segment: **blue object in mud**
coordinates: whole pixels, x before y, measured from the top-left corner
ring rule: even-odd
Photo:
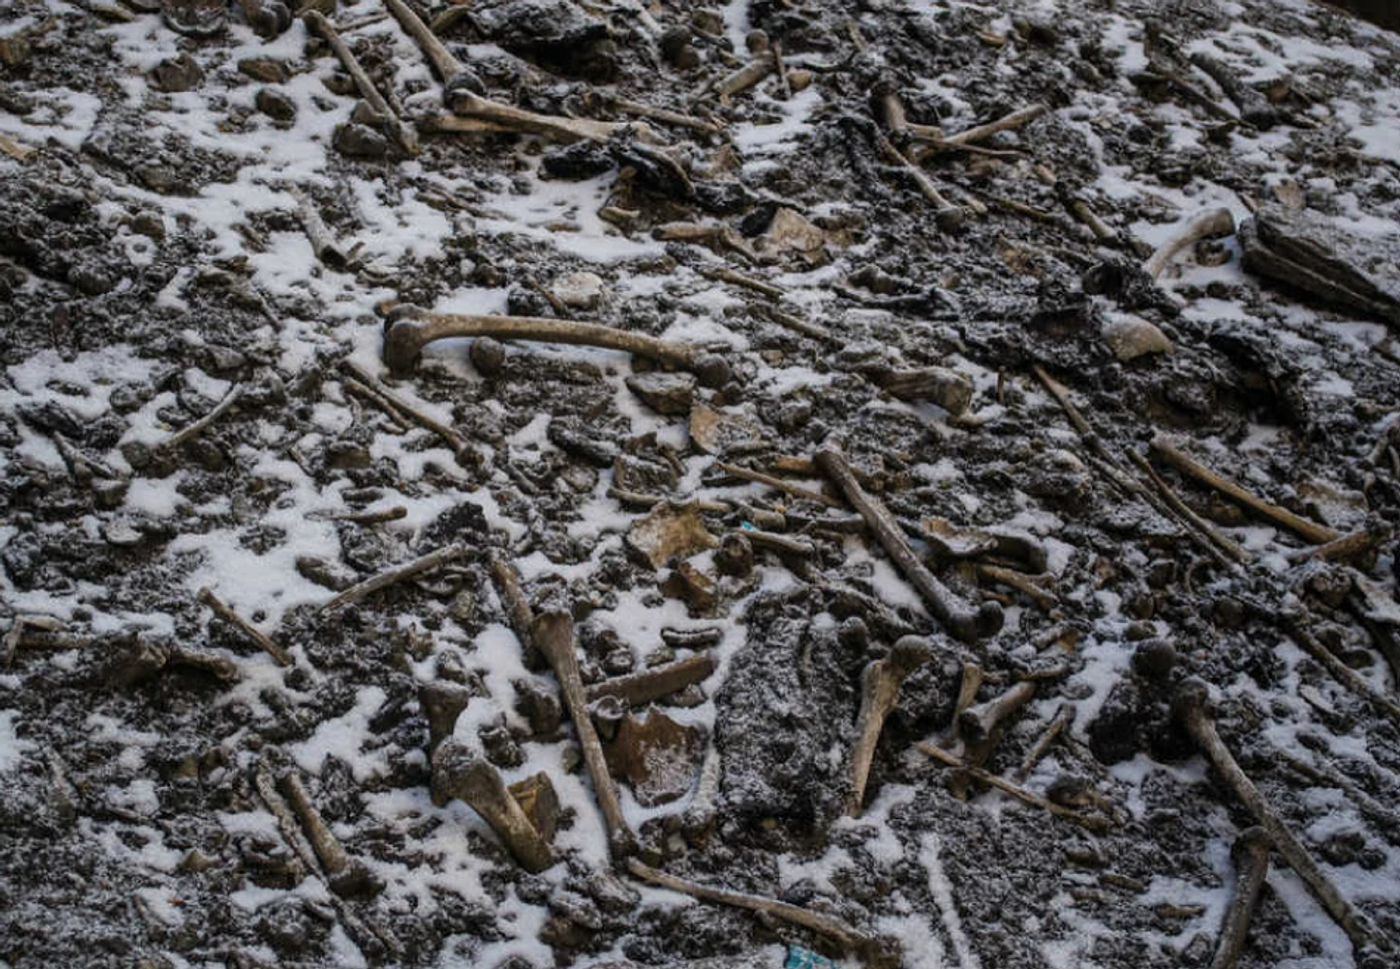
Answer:
[[[799,946],[789,945],[784,969],[837,969],[837,964],[832,960]]]

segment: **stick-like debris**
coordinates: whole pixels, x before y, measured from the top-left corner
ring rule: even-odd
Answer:
[[[950,135],[944,135],[941,129],[935,126],[909,124],[906,129],[912,139],[936,146],[960,147],[976,144],[1000,132],[1022,126],[1048,113],[1049,107],[1044,104],[1035,104],[1017,110],[991,122]]]
[[[848,950],[861,954],[877,952],[883,947],[878,938],[860,930],[839,919],[767,897],[708,886],[654,869],[635,859],[628,859],[627,868],[634,876],[662,887],[708,901],[730,905],[769,915],[778,919],[802,926],[836,941]]]
[[[1295,514],[1255,495],[1236,483],[1216,473],[1177,448],[1165,436],[1158,434],[1151,443],[1151,455],[1202,483],[1224,494],[1269,520],[1291,530],[1312,544],[1321,545],[1342,537],[1341,533]]]
[[[409,562],[386,570],[343,591],[321,606],[321,611],[328,611],[359,600],[373,593],[404,580],[466,557],[469,550],[465,545],[450,545],[422,556]]]
[[[374,875],[363,862],[349,855],[316,809],[298,772],[292,768],[279,778],[279,787],[299,819],[306,834],[325,871],[328,885],[336,894],[344,896],[375,895],[383,888],[383,882]]]
[[[268,636],[260,631],[220,599],[207,587],[202,587],[197,594],[198,600],[212,610],[218,617],[236,628],[272,657],[277,664],[284,667],[292,665],[292,659],[286,650]]]
[[[454,797],[468,804],[488,823],[521,866],[532,873],[542,871],[554,864],[553,853],[548,842],[534,826],[521,806],[507,788],[499,771],[487,761],[459,742],[446,739],[433,754],[432,794],[435,803],[442,805]]]
[[[1380,691],[1317,640],[1308,630],[1295,622],[1291,629],[1292,639],[1310,656],[1324,667],[1342,685],[1365,700],[1380,712],[1389,717],[1400,727],[1400,705]]]
[[[973,779],[998,789],[1026,803],[1072,821],[1091,831],[1106,831],[1113,823],[1108,819],[1100,816],[1084,814],[1058,804],[1014,784],[980,767],[968,763],[934,744],[922,741],[915,744],[918,750],[948,766],[964,772]]]
[[[715,466],[726,474],[744,480],[769,486],[797,498],[801,498],[817,502],[832,507],[840,508],[843,504],[838,500],[822,493],[797,485],[780,478],[727,462],[716,462]]]
[[[905,636],[896,642],[887,658],[876,660],[866,666],[861,675],[861,701],[850,762],[851,789],[847,803],[847,815],[860,816],[875,751],[884,722],[896,706],[900,687],[906,678],[930,659],[932,652],[929,642],[921,636]]]
[[[584,345],[623,351],[693,371],[705,386],[719,387],[729,380],[731,372],[727,361],[697,345],[666,340],[648,335],[597,324],[545,318],[432,313],[417,307],[402,305],[395,308],[388,314],[382,359],[393,373],[411,372],[423,348],[432,341],[452,337],[488,337],[573,345]]]
[[[1202,212],[1190,220],[1153,252],[1146,262],[1145,271],[1154,279],[1159,278],[1168,264],[1180,251],[1202,239],[1233,234],[1235,230],[1234,217],[1228,209],[1222,207]]]
[[[555,609],[535,615],[532,627],[532,638],[535,645],[545,656],[559,681],[565,705],[575,726],[598,801],[609,830],[610,852],[616,860],[635,853],[638,847],[635,835],[622,812],[616,786],[608,770],[601,743],[587,709],[587,699],[576,652],[576,637],[573,619],[566,611]]]
[[[173,451],[197,437],[233,409],[244,393],[244,385],[236,385],[206,414],[159,443],[153,450]]]
[[[1251,827],[1240,834],[1232,848],[1231,855],[1237,869],[1235,889],[1223,923],[1219,944],[1209,969],[1232,969],[1244,948],[1250,923],[1263,885],[1268,872],[1270,845],[1268,837],[1263,828]]]
[[[347,358],[340,365],[354,379],[346,383],[347,389],[364,397],[395,418],[419,425],[439,436],[452,450],[459,464],[471,467],[481,464],[480,455],[468,439],[454,429],[432,417],[423,410],[392,391],[380,380],[366,370]]]
[[[843,453],[835,445],[827,444],[818,451],[814,459],[816,464],[833,482],[865,520],[868,527],[925,601],[934,617],[960,640],[970,643],[982,637],[995,635],[1001,628],[1004,615],[999,604],[989,601],[976,609],[941,583],[922,563],[909,544],[899,524],[882,504],[861,487]]]
[[[1353,906],[1323,872],[1307,849],[1296,838],[1239,766],[1219,735],[1209,710],[1208,686],[1198,678],[1183,683],[1174,697],[1173,713],[1200,746],[1229,788],[1256,819],[1280,854],[1311,889],[1321,904],[1351,940],[1358,955],[1372,947],[1389,948],[1368,917]]]

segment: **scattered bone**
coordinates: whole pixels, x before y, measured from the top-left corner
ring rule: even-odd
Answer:
[[[546,843],[551,843],[556,833],[562,808],[559,802],[557,793],[547,772],[541,771],[507,787],[512,799],[520,805],[532,827]]]
[[[1219,735],[1209,709],[1209,689],[1199,678],[1182,683],[1174,698],[1173,713],[1200,746],[1229,788],[1256,819],[1274,846],[1315,895],[1324,908],[1349,937],[1359,957],[1374,944],[1382,948],[1388,948],[1368,917],[1353,906],[1323,872],[1306,848],[1296,838],[1239,766]]]
[[[1118,359],[1124,363],[1151,354],[1163,354],[1172,352],[1174,348],[1170,340],[1161,329],[1151,322],[1136,316],[1124,316],[1115,319],[1105,325],[1102,332],[1103,338]]]
[[[507,788],[498,770],[483,758],[455,740],[447,740],[438,747],[432,758],[432,796],[435,804],[443,805],[455,797],[470,805],[492,828],[519,864],[529,872],[541,872],[553,864],[553,853],[549,843],[532,822],[524,809]]]
[[[18,649],[36,634],[52,634],[61,635],[66,628],[66,623],[55,617],[36,614],[20,614],[15,617],[10,628],[0,642],[0,669],[9,668]]]
[[[939,227],[946,230],[955,228],[963,221],[965,214],[964,210],[950,202],[940,191],[926,172],[908,159],[895,147],[883,133],[876,132],[874,136],[877,148],[886,161],[902,170],[905,174],[916,186],[922,195],[936,207],[936,220]]]
[[[933,126],[909,124],[906,130],[914,140],[926,142],[935,146],[965,147],[983,141],[1000,132],[1020,127],[1048,113],[1049,107],[1043,104],[1035,104],[1014,111],[997,120],[950,135],[944,135],[941,129]]]
[[[711,887],[659,871],[646,865],[634,858],[627,861],[627,868],[635,876],[645,881],[700,899],[734,906],[765,914],[787,922],[800,925],[837,942],[847,949],[863,956],[872,967],[886,964],[878,956],[883,946],[878,938],[860,930],[837,918],[762,896]]]
[[[903,535],[902,529],[883,505],[861,487],[843,453],[834,445],[826,444],[816,453],[815,463],[839,488],[853,507],[862,515],[871,531],[925,601],[934,617],[963,642],[972,642],[981,637],[996,635],[1004,621],[1001,606],[990,601],[976,609],[941,583],[921,562]]]
[[[1216,953],[1209,969],[1232,969],[1243,950],[1254,911],[1269,868],[1270,841],[1262,827],[1251,827],[1242,832],[1233,845],[1231,855],[1237,870],[1235,889],[1225,916]]]
[[[1066,702],[1062,704],[1036,743],[1013,773],[1013,778],[1018,781],[1023,781],[1044,757],[1055,741],[1066,728],[1072,724],[1077,714],[1077,709],[1073,703]]]
[[[1202,239],[1233,234],[1235,230],[1234,217],[1226,207],[1204,211],[1190,220],[1154,251],[1145,264],[1145,271],[1154,279],[1159,278],[1168,264],[1180,251]]]
[[[1301,517],[1253,494],[1234,482],[1214,472],[1180,450],[1163,435],[1157,434],[1151,443],[1151,455],[1204,484],[1228,496],[1273,522],[1289,529],[1313,544],[1318,545],[1333,541],[1341,537],[1339,532]]]
[[[774,532],[753,528],[746,528],[737,533],[745,538],[754,546],[774,551],[780,554],[800,558],[810,558],[816,554],[816,546],[809,541]]]
[[[1004,723],[1034,697],[1037,687],[1035,681],[1022,681],[995,698],[966,710],[959,715],[958,720],[962,734],[971,742],[979,742],[990,738],[999,731]]]
[[[452,450],[459,464],[470,467],[478,466],[483,462],[475,448],[465,437],[449,426],[434,418],[385,386],[383,382],[347,357],[341,364],[342,368],[353,379],[346,381],[346,388],[369,400],[391,416],[420,426],[439,436]]]
[[[885,721],[897,704],[899,689],[906,678],[931,658],[932,652],[929,641],[919,636],[905,636],[894,644],[888,657],[867,664],[861,675],[861,699],[850,763],[851,788],[847,803],[847,814],[857,818],[862,812],[865,792],[878,740]]]
[[[444,547],[401,565],[390,568],[343,591],[321,606],[320,610],[324,612],[355,602],[392,585],[464,558],[469,554],[469,550],[464,544]]]
[[[1137,451],[1130,449],[1126,454],[1152,484],[1168,507],[1192,530],[1192,534],[1205,543],[1217,559],[1228,566],[1232,563],[1247,563],[1252,561],[1252,555],[1235,541],[1224,535],[1214,526],[1202,518],[1184,502],[1171,486],[1160,476],[1145,457]]]
[[[787,293],[781,288],[766,282],[741,273],[726,266],[700,266],[695,269],[697,273],[709,279],[728,282],[749,289],[776,300],[784,297]]]
[[[1300,648],[1325,668],[1342,685],[1400,725],[1400,705],[1380,691],[1328,649],[1298,622],[1291,622],[1291,635]]]
[[[659,241],[691,243],[704,245],[717,252],[733,251],[742,255],[751,263],[761,262],[760,256],[737,230],[726,224],[702,224],[690,222],[671,222],[654,227],[652,237]]]
[[[305,12],[302,17],[312,32],[323,38],[330,46],[355,83],[365,102],[409,155],[417,155],[418,143],[412,128],[404,124],[375,86],[354,54],[345,43],[332,23],[319,11],[312,9]]]
[[[931,743],[918,741],[915,745],[918,750],[950,767],[967,774],[972,779],[996,788],[1026,803],[1072,821],[1091,831],[1097,832],[1106,831],[1113,825],[1108,818],[1082,813],[1055,803],[1016,785],[980,767],[966,762]]]
[[[236,628],[273,658],[277,664],[284,667],[292,665],[292,658],[285,649],[255,627],[220,599],[207,587],[202,587],[197,594],[198,600],[212,610],[218,617]]]
[[[360,265],[361,260],[358,254],[363,245],[358,243],[349,250],[344,249],[334,237],[310,199],[298,189],[292,188],[288,190],[296,201],[301,221],[316,257],[329,268],[336,271],[352,271]]]
[[[661,370],[627,376],[625,383],[647,406],[659,414],[672,416],[688,414],[694,399],[696,380],[693,375],[686,373],[668,373]]]
[[[1385,531],[1367,528],[1363,528],[1322,544],[1289,553],[1287,557],[1290,563],[1298,564],[1317,559],[1328,561],[1342,561],[1364,558],[1390,537]]]
[[[722,128],[701,118],[633,101],[613,95],[605,95],[607,104],[615,110],[625,114],[667,124],[699,131],[706,134],[718,136],[724,133]]]
[[[755,86],[771,74],[777,69],[777,61],[769,50],[758,54],[755,58],[714,85],[714,91],[722,103],[734,95],[741,93]]]
[[[244,385],[238,383],[208,413],[157,444],[153,450],[158,451],[173,452],[183,445],[193,440],[233,409],[244,393]]]
[[[974,389],[971,380],[964,375],[945,367],[931,366],[921,368],[900,370],[885,368],[861,371],[875,383],[896,398],[903,400],[929,400],[955,416],[965,413],[971,403]]]
[[[361,861],[349,855],[314,806],[299,773],[294,769],[290,769],[279,777],[280,792],[286,797],[297,816],[326,874],[327,884],[336,894],[346,897],[370,896],[378,894],[384,883]]]
[[[626,546],[655,568],[660,568],[674,558],[688,556],[697,552],[718,547],[719,541],[706,527],[699,508],[695,503],[677,504],[669,502],[656,506],[650,513],[636,521],[626,536]]]
[[[626,857],[637,850],[637,840],[622,812],[614,782],[608,770],[602,746],[587,711],[587,701],[576,652],[576,637],[573,619],[567,612],[552,609],[536,615],[532,627],[532,637],[535,645],[545,656],[559,681],[565,705],[574,724],[599,805],[608,827],[610,852],[615,859]]]
[[[715,467],[731,476],[775,488],[794,497],[814,501],[832,507],[843,507],[840,501],[822,493],[799,486],[780,478],[727,462],[716,462]]]
[[[699,346],[667,340],[598,324],[542,318],[431,313],[414,306],[399,305],[388,314],[383,351],[384,361],[393,373],[411,372],[424,347],[435,340],[452,337],[488,337],[574,345],[584,345],[623,351],[693,371],[704,386],[719,386],[728,381],[731,369],[723,357],[707,353]]]
[[[602,681],[588,687],[585,695],[589,703],[606,696],[616,696],[635,708],[670,695],[688,686],[706,680],[715,671],[715,661],[708,653],[702,653],[639,672]]]
[[[23,143],[7,135],[0,134],[0,152],[22,163],[26,162],[37,153],[38,149],[32,146]]]
[[[1048,573],[1036,576],[1027,575],[1015,570],[980,562],[975,567],[978,578],[1012,587],[1033,599],[1042,610],[1050,613],[1059,603],[1059,599],[1045,586],[1054,586],[1055,577]]]

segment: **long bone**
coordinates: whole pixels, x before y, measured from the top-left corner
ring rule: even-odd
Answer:
[[[1191,219],[1152,253],[1145,263],[1145,270],[1154,279],[1159,277],[1173,258],[1183,249],[1202,239],[1214,236],[1233,234],[1235,230],[1234,218],[1229,210],[1223,207],[1205,211]]]
[[[959,639],[970,643],[983,636],[991,636],[1000,630],[1004,619],[1000,604],[987,602],[977,609],[946,587],[921,562],[905,538],[901,528],[881,502],[866,492],[857,480],[844,454],[835,445],[827,444],[818,450],[814,460],[817,465],[837,486],[866,522],[868,527],[928,605],[934,617]]]
[[[847,804],[847,815],[860,816],[873,758],[883,724],[897,703],[899,689],[906,678],[930,659],[932,652],[928,640],[918,636],[904,636],[894,644],[888,657],[870,662],[863,671],[861,678],[861,701],[850,765],[851,790]]]
[[[471,807],[489,824],[513,856],[528,872],[539,872],[553,865],[553,853],[548,842],[534,826],[522,807],[508,789],[498,770],[483,758],[458,741],[447,739],[439,745],[432,758],[432,794],[434,803],[442,805],[452,798],[460,799]]]
[[[381,117],[391,133],[409,155],[417,155],[419,150],[416,134],[410,126],[404,124],[375,86],[362,66],[329,19],[317,10],[310,10],[303,14],[303,19],[312,30],[327,42],[352,78],[365,102],[377,115]]]
[[[349,855],[316,809],[299,774],[293,768],[279,778],[279,787],[300,821],[312,846],[326,873],[327,883],[336,894],[343,896],[374,895],[382,889],[383,883],[359,860]]]
[[[535,646],[545,656],[559,681],[564,701],[576,729],[598,802],[608,827],[611,853],[617,860],[637,851],[637,840],[622,812],[616,786],[609,772],[600,740],[587,709],[587,700],[576,652],[576,633],[572,617],[563,610],[553,609],[536,614],[532,626],[532,638]]]
[[[403,305],[394,308],[387,316],[382,359],[393,373],[402,374],[411,371],[423,348],[435,340],[453,337],[488,337],[573,345],[583,345],[623,351],[693,371],[705,386],[718,387],[728,382],[732,372],[726,359],[695,344],[678,342],[598,324],[545,318],[434,313],[413,306]]]
[[[1251,827],[1240,834],[1232,847],[1231,854],[1238,871],[1235,890],[1225,916],[1218,947],[1209,969],[1232,969],[1243,949],[1252,917],[1269,868],[1270,843],[1266,832],[1260,827]]]
[[[604,143],[617,134],[629,131],[645,136],[649,129],[639,124],[608,122],[538,114],[480,96],[454,80],[464,73],[464,67],[444,44],[403,0],[385,0],[386,6],[404,29],[413,38],[444,82],[446,100],[453,113],[494,123],[516,131],[539,134],[564,142],[586,140]]]
[[[1312,891],[1324,908],[1344,931],[1359,954],[1374,946],[1388,948],[1368,917],[1353,906],[1323,872],[1307,849],[1299,842],[1237,763],[1217,731],[1209,709],[1209,691],[1205,682],[1194,678],[1182,683],[1173,699],[1173,713],[1199,745],[1231,790],[1256,819],[1274,846]]]

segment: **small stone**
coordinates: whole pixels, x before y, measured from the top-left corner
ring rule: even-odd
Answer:
[[[231,347],[215,344],[211,344],[204,347],[201,352],[201,368],[211,375],[226,375],[243,368],[247,362],[247,357],[241,352]]]
[[[511,683],[516,692],[515,711],[528,723],[533,739],[548,739],[556,736],[562,725],[562,710],[556,694],[530,679],[519,679]]]
[[[766,231],[758,240],[755,248],[762,254],[777,254],[796,252],[810,259],[818,258],[825,243],[825,235],[822,230],[791,208],[780,207],[776,211]]]
[[[103,529],[103,538],[111,545],[122,548],[131,548],[140,545],[143,540],[142,533],[123,520],[117,520],[106,525]]]
[[[255,105],[260,112],[278,122],[291,122],[295,120],[297,112],[297,107],[294,101],[284,93],[276,89],[266,87],[259,90],[255,98]]]
[[[493,723],[482,726],[478,731],[478,738],[488,760],[496,766],[507,769],[519,767],[525,762],[525,756],[521,747],[503,723]]]
[[[1126,362],[1148,354],[1173,352],[1173,345],[1160,328],[1146,320],[1130,316],[1120,316],[1104,326],[1102,334],[1105,341],[1118,359]]]
[[[238,70],[243,74],[257,81],[269,84],[278,83],[283,83],[289,79],[290,72],[285,63],[278,59],[270,57],[251,57],[242,59],[238,63]]]
[[[506,357],[505,346],[499,341],[490,337],[481,337],[474,340],[469,351],[469,357],[473,365],[480,374],[485,377],[491,377],[500,373],[504,366]]]
[[[556,278],[551,285],[551,291],[565,306],[576,309],[592,309],[600,303],[605,293],[605,282],[597,273],[583,271],[567,274]]]
[[[1170,641],[1162,638],[1151,638],[1141,642],[1134,651],[1132,658],[1132,665],[1135,672],[1148,679],[1159,681],[1165,681],[1176,667],[1179,659],[1178,653]]]
[[[671,416],[688,414],[693,403],[696,379],[692,374],[681,372],[671,373],[659,371],[631,375],[626,380],[626,384],[646,405],[659,414]]]
[[[132,231],[158,242],[163,241],[166,233],[164,218],[162,214],[153,210],[142,210],[133,217],[130,224]]]
[[[390,146],[388,140],[381,134],[363,125],[349,123],[336,126],[333,142],[335,149],[348,156],[362,158],[381,158],[387,155]]]
[[[110,510],[120,507],[124,501],[129,489],[129,481],[125,479],[104,479],[94,481],[92,488],[96,505],[100,508]]]
[[[748,538],[738,531],[726,535],[722,540],[720,548],[716,553],[714,559],[717,570],[722,574],[744,579],[752,570],[755,559],[752,544]]]
[[[162,61],[149,73],[148,80],[152,88],[160,92],[173,93],[189,91],[199,86],[204,78],[204,74],[198,63],[187,53],[182,53],[178,57]]]

